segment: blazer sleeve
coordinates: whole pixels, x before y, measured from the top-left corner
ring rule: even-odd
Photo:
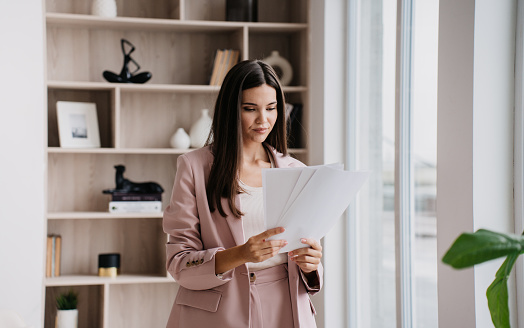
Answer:
[[[213,288],[227,283],[230,279],[219,279],[215,274],[215,253],[225,248],[219,247],[204,249],[200,233],[200,222],[197,204],[198,200],[196,196],[194,173],[188,159],[185,155],[180,155],[177,161],[177,168],[170,205],[165,210],[163,218],[163,230],[169,235],[166,247],[166,269],[178,283],[183,287],[194,290],[203,290]]]
[[[299,269],[300,274],[302,282],[303,282],[309,294],[313,295],[319,292],[321,289],[323,285],[323,266],[321,262],[316,272],[317,273],[318,285],[313,286],[309,284],[309,283],[303,272]]]

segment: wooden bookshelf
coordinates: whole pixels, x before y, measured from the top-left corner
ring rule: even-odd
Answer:
[[[301,133],[290,153],[307,163],[309,154],[307,126],[309,118],[309,0],[259,0],[259,22],[225,22],[225,0],[117,0],[118,18],[102,18],[90,14],[91,1],[61,0],[46,0],[47,84],[48,105],[47,144],[47,233],[62,236],[61,277],[45,278],[45,328],[54,327],[54,298],[58,293],[72,289],[80,293],[79,314],[79,328],[165,327],[178,285],[165,270],[165,245],[167,238],[162,229],[162,213],[137,213],[113,214],[108,212],[109,197],[101,190],[114,188],[115,164],[125,164],[125,176],[134,181],[156,181],[165,189],[162,198],[164,210],[168,204],[175,175],[177,157],[192,149],[172,149],[169,144],[170,138],[180,126],[188,132],[204,107],[212,110],[220,87],[209,84],[216,49],[239,49],[241,60],[267,57],[275,49],[292,64],[294,75],[292,82],[284,90],[288,102],[302,104]],[[56,101],[92,102],[96,103],[101,148],[60,148],[56,109]],[[152,79],[144,84],[116,84],[105,81],[101,72],[108,70],[119,73],[122,66],[121,38],[129,40],[136,48],[132,56],[141,66],[140,72],[152,72]],[[97,277],[98,253],[120,252],[122,274],[114,279]]]

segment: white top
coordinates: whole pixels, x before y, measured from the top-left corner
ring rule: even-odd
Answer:
[[[263,187],[253,187],[245,185],[241,180],[240,185],[245,192],[240,194],[240,206],[241,210],[244,214],[242,220],[244,235],[244,243],[251,237],[259,234],[267,230],[264,218],[263,197]],[[260,270],[285,263],[287,263],[287,253],[282,253],[275,256],[262,262],[256,263],[247,262],[248,269],[252,272]]]

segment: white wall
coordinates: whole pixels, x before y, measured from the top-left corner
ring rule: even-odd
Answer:
[[[516,0],[487,0],[483,1],[467,0],[440,0],[438,110],[438,169],[437,198],[438,259],[442,257],[457,236],[464,231],[473,231],[483,227],[505,232],[513,231],[512,196],[513,179],[512,174],[513,65]],[[475,269],[455,270],[438,262],[439,327],[492,327],[485,295],[486,289],[493,279],[500,261],[479,265]],[[512,296],[510,302],[513,310],[516,302]]]
[[[311,62],[311,103],[312,113],[310,129],[311,133],[310,140],[312,151],[310,159],[311,165],[338,162],[344,163],[346,151],[345,142],[345,114],[347,107],[346,92],[347,88],[346,79],[346,46],[347,30],[346,21],[347,9],[345,0],[328,0],[320,1],[312,0],[311,5],[311,29],[312,33]],[[324,286],[323,291],[313,298],[318,313],[317,318],[317,324],[319,328],[324,327],[335,328],[348,326],[347,319],[348,304],[346,291],[348,279],[346,245],[346,235],[347,223],[345,218],[341,218],[337,224],[323,240]]]
[[[42,13],[42,0],[23,0],[21,1],[0,1],[0,61],[1,67],[0,96],[0,228],[0,309],[12,309],[18,312],[28,324],[34,327],[41,327],[43,320],[43,284],[45,220],[45,161],[44,144],[45,140],[46,100],[44,80],[44,25]]]
[[[514,232],[513,197],[513,151],[514,85],[515,34],[516,24],[516,0],[491,0],[489,1],[475,1],[474,55],[473,125],[473,204],[474,230],[483,228],[506,232]],[[475,267],[475,302],[477,327],[491,327],[491,319],[485,293],[494,278],[495,273],[505,259],[499,259]],[[510,292],[511,298],[511,305],[510,313],[516,314],[515,294]],[[509,291],[515,291],[515,280],[511,279]],[[512,315],[512,326],[516,326],[516,316]]]

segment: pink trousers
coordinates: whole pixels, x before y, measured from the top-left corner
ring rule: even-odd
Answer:
[[[273,267],[250,273],[250,296],[251,300],[250,321],[250,328],[286,328],[293,327],[294,325],[289,286],[287,263]]]

